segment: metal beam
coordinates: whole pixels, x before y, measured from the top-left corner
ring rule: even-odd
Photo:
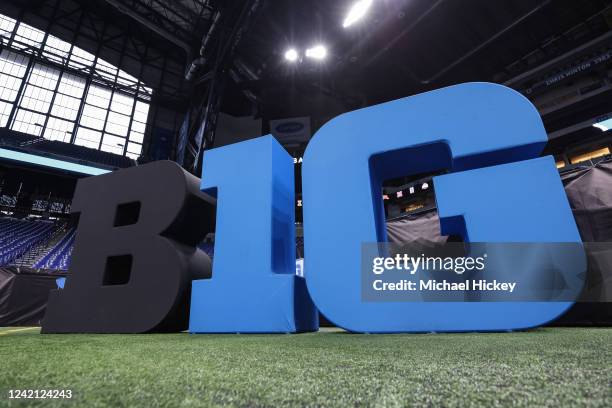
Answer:
[[[130,17],[168,40],[183,49],[188,55],[191,51],[191,46],[186,42],[161,27],[157,26],[134,10],[127,7],[119,0],[104,0],[109,4],[116,8],[120,12]]]
[[[215,134],[216,122],[218,116],[223,87],[228,74],[228,69],[231,64],[234,51],[236,47],[249,25],[250,21],[261,2],[258,0],[246,0],[232,29],[227,36],[221,37],[217,48],[217,54],[215,60],[215,65],[212,70],[212,77],[209,85],[203,118],[196,134],[201,134],[201,139],[193,141],[196,146],[196,154],[192,166],[192,170],[196,175],[200,173],[202,166],[203,149],[213,147]]]

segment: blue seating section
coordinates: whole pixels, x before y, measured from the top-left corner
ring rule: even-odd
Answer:
[[[39,269],[44,269],[67,270],[70,262],[76,231],[75,229],[70,229],[64,236],[48,253],[34,264],[32,268]]]
[[[43,243],[51,237],[57,228],[57,225],[52,222],[46,221],[38,221],[20,220],[9,218],[0,218],[0,266],[4,266],[9,264],[21,256],[26,252],[32,248]]]
[[[0,218],[0,266],[9,265],[36,246],[43,245],[55,235],[61,226],[50,221],[19,220],[10,218]],[[46,255],[36,261],[31,267],[35,269],[67,270],[70,263],[76,232],[76,228],[71,228],[66,233],[50,250]],[[214,242],[203,242],[197,246],[208,254],[212,259],[214,255]],[[298,254],[303,253],[303,238],[298,238],[297,246]]]

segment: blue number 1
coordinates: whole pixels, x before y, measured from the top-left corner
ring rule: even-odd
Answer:
[[[211,279],[193,281],[189,331],[193,333],[256,332],[296,332],[318,330],[318,314],[310,299],[303,278],[296,276],[294,213],[295,204],[293,159],[271,135],[211,150],[205,152],[202,179],[202,190],[217,197],[217,221],[215,239],[215,252]]]

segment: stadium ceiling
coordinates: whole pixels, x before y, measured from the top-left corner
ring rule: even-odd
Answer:
[[[281,101],[268,103],[269,117],[280,117],[299,111],[307,113],[311,106],[327,105],[321,108],[327,111],[335,105],[338,112],[414,94],[461,82],[482,81],[506,82],[610,32],[612,25],[612,2],[608,0],[577,1],[571,0],[435,0],[373,0],[365,16],[350,27],[343,27],[343,21],[354,0],[311,0],[307,2],[300,1],[266,2],[257,22],[239,45],[236,60],[248,67],[252,78],[243,80],[239,87],[249,90],[265,101]],[[316,44],[324,44],[329,52],[324,62],[303,59],[302,63],[293,63],[284,57],[288,49],[303,50]],[[551,66],[547,73],[541,72],[512,85],[522,91],[545,75],[561,67]]]
[[[150,29],[183,49],[189,54],[192,50],[192,46],[195,41],[212,16],[213,6],[209,0],[178,0],[174,1],[162,0],[103,0],[119,11],[131,17],[140,24]]]
[[[184,92],[194,91],[203,93],[216,72],[223,71],[231,78],[224,82],[222,110],[237,115],[257,113],[268,118],[320,114],[331,117],[348,110],[422,92],[456,83],[476,80],[507,83],[522,92],[563,66],[549,66],[547,71],[537,72],[536,68],[569,53],[563,64],[570,65],[584,55],[570,55],[579,47],[609,34],[612,26],[612,0],[460,0],[372,0],[367,15],[347,28],[342,26],[347,13],[357,0],[79,0],[71,0],[92,11],[102,20],[109,21],[167,53],[176,75],[164,78],[165,82],[178,82],[179,69]],[[293,47],[303,56],[306,49],[318,44],[326,46],[327,54],[323,60],[305,59],[299,64],[287,62],[285,54]],[[46,0],[30,0],[33,9]]]

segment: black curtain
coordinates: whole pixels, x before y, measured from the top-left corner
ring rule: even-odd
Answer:
[[[0,268],[0,326],[24,326],[39,325],[44,315],[50,290],[57,288],[56,280],[61,277],[66,275],[60,272],[59,273],[37,272],[29,269],[5,268]]]
[[[588,267],[585,287],[579,301],[559,319],[553,324],[562,325],[610,325],[612,321],[612,290],[612,161],[605,161],[592,166],[573,170],[562,174],[561,177],[582,239],[586,244]]]

